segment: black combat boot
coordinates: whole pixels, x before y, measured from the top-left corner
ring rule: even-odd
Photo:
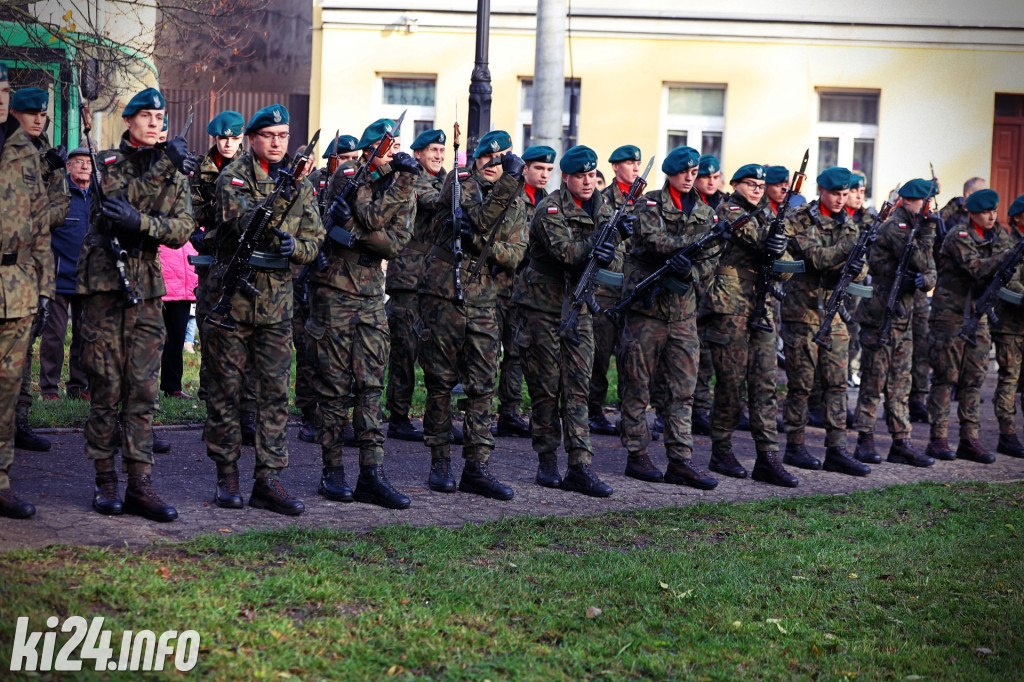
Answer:
[[[0,492],[0,516],[15,519],[26,519],[32,517],[35,513],[35,508],[31,503],[21,500],[9,489],[2,489]]]
[[[1015,434],[1000,434],[997,449],[998,453],[1018,458],[1024,458],[1024,445],[1022,445]]]
[[[122,507],[124,513],[142,516],[153,521],[168,522],[175,520],[178,516],[177,510],[161,500],[153,488],[151,473],[151,465],[139,462],[128,462],[128,481],[126,493]]]
[[[95,511],[105,515],[119,515],[123,513],[123,504],[118,492],[118,479],[113,459],[93,460],[96,471],[94,496],[92,505]]]
[[[322,470],[322,475],[318,487],[318,494],[329,500],[341,502],[350,502],[354,501],[353,491],[346,482],[343,465],[337,466],[325,466]]]
[[[561,488],[568,491],[578,492],[593,497],[610,497],[613,493],[613,489],[601,481],[591,468],[590,464],[578,463],[569,465],[566,476],[562,479]]]
[[[255,447],[256,437],[256,413],[253,411],[242,411],[240,414],[240,422],[242,445]]]
[[[603,413],[599,413],[590,417],[588,421],[589,429],[591,433],[599,435],[617,435],[618,431],[616,426],[611,423]]]
[[[316,408],[307,407],[302,410],[302,416],[298,434],[298,438],[304,442],[313,443],[317,442],[317,435],[314,423]]]
[[[692,435],[711,436],[711,431],[710,414],[705,411],[693,410],[691,424]]]
[[[664,474],[653,464],[648,453],[644,451],[637,453],[628,455],[625,470],[625,476],[648,482],[662,482],[664,479]]]
[[[390,509],[407,509],[411,503],[410,499],[395,489],[388,480],[380,463],[375,465],[361,465],[356,487],[354,493],[354,499],[359,502],[375,504]]]
[[[48,439],[35,433],[29,425],[26,417],[19,417],[16,421],[16,429],[14,443],[14,447],[18,449],[41,452],[49,451],[52,445]]]
[[[891,463],[906,464],[918,467],[929,467],[935,464],[935,460],[928,450],[924,455],[916,451],[909,439],[894,439],[887,457],[887,461]],[[935,441],[931,441],[928,446],[930,450]],[[945,439],[941,439],[941,443],[945,444]]]
[[[540,460],[536,476],[536,483],[544,487],[551,488],[560,488],[563,480],[559,472],[557,460]]]
[[[495,434],[500,437],[508,437],[531,438],[531,432],[529,423],[519,414],[499,414],[496,422]]]
[[[873,433],[859,433],[855,450],[854,457],[861,462],[868,464],[876,464],[881,463],[882,459],[875,446]]]
[[[685,485],[699,489],[706,490],[714,489],[719,482],[697,467],[689,460],[670,460],[664,478],[666,483]]]
[[[243,509],[243,501],[239,487],[239,474],[237,463],[217,464],[217,478],[214,501],[215,505],[222,508]]]
[[[736,459],[732,450],[727,450],[719,453],[712,453],[709,463],[709,469],[714,472],[731,477],[743,479],[747,477],[748,472]]]
[[[826,447],[825,459],[823,463],[823,470],[831,472],[836,472],[853,476],[867,476],[871,471],[870,467],[848,456],[843,448],[836,446]]]
[[[398,440],[414,442],[422,442],[424,438],[422,430],[416,428],[407,415],[401,416],[392,414],[389,423],[386,437]]]
[[[956,459],[957,455],[949,446],[946,438],[932,438],[929,442],[924,455],[935,460],[952,461]],[[921,466],[931,466],[930,465],[918,465]]]
[[[758,452],[751,476],[753,480],[784,487],[798,487],[798,478],[790,474],[778,460],[778,452],[773,451]]]
[[[808,408],[808,417],[807,424],[812,427],[821,428],[825,428],[823,410],[822,408]]]
[[[263,477],[256,477],[248,506],[259,509],[265,509],[279,514],[293,516],[302,514],[305,510],[304,503],[295,498],[285,490],[279,480]]]
[[[985,450],[977,439],[965,439],[961,438],[956,454],[957,458],[983,464],[989,464],[995,462],[995,456]]]
[[[459,491],[476,494],[485,497],[504,501],[511,500],[514,496],[513,489],[501,483],[488,471],[487,462],[483,461],[472,461],[466,460],[458,487]]]
[[[821,462],[810,454],[803,443],[787,442],[785,452],[783,459],[783,463],[799,468],[811,470],[818,470],[822,468]]]
[[[926,404],[920,400],[912,400],[909,403],[909,415],[912,422],[922,423],[926,424],[929,423],[929,419]]]
[[[432,491],[447,493],[455,492],[456,484],[451,471],[450,446],[436,446],[431,448],[431,467],[428,479],[428,486]]]

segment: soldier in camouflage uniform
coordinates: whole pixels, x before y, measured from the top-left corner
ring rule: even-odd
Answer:
[[[608,497],[614,491],[591,470],[593,451],[588,432],[586,403],[594,352],[594,340],[591,314],[585,304],[580,311],[578,327],[578,345],[560,337],[558,332],[565,303],[592,254],[599,265],[606,268],[615,260],[618,235],[614,234],[601,244],[597,243],[601,227],[611,217],[612,211],[595,187],[597,156],[589,147],[575,145],[561,157],[562,185],[558,191],[540,202],[531,221],[529,241],[529,264],[520,277],[514,297],[520,316],[517,342],[532,403],[531,419],[532,445],[539,459],[536,483],[546,487],[558,487],[596,497]],[[564,479],[558,474],[557,451],[561,435],[568,455],[568,470]]]
[[[929,331],[930,361],[933,377],[927,405],[931,431],[926,454],[936,459],[950,460],[958,458],[983,463],[992,463],[995,458],[982,447],[978,439],[980,390],[986,376],[991,345],[988,323],[984,317],[980,320],[975,347],[958,337],[964,321],[973,312],[972,303],[984,291],[988,280],[1000,266],[1006,249],[1013,247],[1008,232],[995,225],[999,195],[991,189],[973,192],[964,204],[970,216],[968,223],[948,231],[942,246],[938,263],[939,280],[933,295]],[[960,442],[955,454],[949,447],[947,438],[951,392],[958,383],[958,417],[960,425]]]
[[[912,429],[908,412],[914,332],[911,323],[916,292],[933,288],[937,278],[933,256],[934,221],[927,221],[918,231],[910,258],[910,271],[903,281],[897,282],[893,278],[907,245],[907,240],[915,222],[922,220],[920,215],[924,202],[930,197],[931,183],[917,178],[901,186],[899,192],[902,201],[880,228],[868,254],[873,295],[861,303],[856,314],[861,326],[862,363],[861,380],[856,409],[858,438],[855,457],[863,463],[880,463],[881,458],[875,450],[874,439],[877,406],[884,392],[887,425],[893,440],[887,461],[929,467],[935,460],[916,452],[910,439]],[[878,336],[892,286],[900,287],[897,310],[893,315],[889,343],[879,344]]]
[[[825,470],[860,476],[868,475],[870,468],[846,454],[846,395],[849,333],[841,318],[836,314],[831,331],[831,350],[813,342],[813,336],[823,322],[819,311],[828,299],[859,236],[859,230],[844,209],[851,182],[850,170],[834,166],[822,172],[817,179],[819,199],[798,209],[792,216],[788,228],[791,233],[789,249],[795,258],[804,260],[807,271],[795,275],[787,282],[781,308],[788,391],[783,416],[787,437],[786,451],[783,460],[787,464],[808,469],[821,469],[823,463],[809,453],[805,445],[805,428],[807,424],[807,401],[813,386],[817,365],[822,367],[824,421],[826,430]],[[866,276],[866,263],[862,260],[851,265],[859,271],[858,280]]]
[[[453,249],[452,182],[446,182],[431,230],[433,245],[419,287],[420,312],[423,324],[421,358],[427,392],[424,420],[425,443],[432,455],[428,486],[436,492],[455,492],[455,483],[450,468],[451,391],[460,380],[466,393],[464,455],[465,463],[458,490],[501,500],[511,500],[515,492],[488,472],[488,462],[495,443],[490,431],[491,407],[497,374],[500,341],[497,310],[498,286],[503,282],[492,275],[497,268],[514,274],[526,250],[525,209],[522,197],[524,161],[510,151],[512,144],[508,133],[498,130],[483,135],[474,153],[475,164],[471,173],[461,168],[457,171],[461,187],[461,243],[464,255],[460,269],[464,304],[456,304]],[[487,241],[493,234],[493,246],[476,279],[469,277]],[[500,163],[489,168],[483,166],[500,157]]]
[[[156,249],[160,243],[175,249],[183,246],[195,229],[187,176],[193,168],[184,138],[176,137],[166,144],[166,152],[154,146],[162,133],[166,102],[160,92],[150,87],[131,99],[122,113],[127,129],[118,148],[98,154],[106,201],[93,203],[93,217],[79,257],[77,294],[84,295],[82,315],[83,365],[89,378],[91,407],[84,431],[87,456],[93,460],[97,472],[93,508],[101,514],[133,513],[161,522],[177,519],[177,511],[161,500],[152,487],[153,445],[152,421],[157,395],[160,360],[165,339],[161,297],[166,293]],[[109,231],[118,236],[128,256],[125,270],[139,304],[129,304],[106,235]],[[122,411],[121,453],[128,472],[128,487],[123,503],[118,496],[114,457],[118,446],[118,409]]]
[[[973,192],[987,188],[985,178],[977,177],[972,177],[963,184],[963,195],[953,198],[941,209],[939,216],[944,224],[947,231],[967,225],[969,221],[969,213],[964,205],[966,201]]]
[[[31,503],[19,499],[10,489],[9,472],[14,459],[15,409],[28,348],[30,327],[34,317],[46,301],[55,295],[54,259],[51,252],[47,211],[48,199],[39,155],[28,133],[14,117],[8,117],[10,90],[6,66],[0,61],[0,286],[0,423],[0,516],[12,518],[30,518],[36,511]]]
[[[644,480],[683,484],[702,489],[713,489],[718,482],[692,463],[691,415],[700,351],[696,322],[697,304],[697,281],[710,279],[717,263],[717,251],[692,264],[680,250],[712,228],[715,213],[701,198],[694,185],[698,173],[699,153],[686,146],[674,149],[663,161],[662,168],[668,179],[662,188],[646,194],[634,213],[637,219],[624,272],[624,295],[628,296],[634,286],[666,263],[673,272],[650,302],[638,302],[627,317],[620,341],[622,395],[621,440],[628,453],[625,475]],[[652,437],[645,416],[652,380],[656,375],[664,375],[666,394],[664,406],[666,452],[669,462],[665,475],[651,462],[647,449]]]
[[[384,440],[380,409],[390,337],[384,302],[384,275],[381,261],[397,257],[413,236],[416,207],[415,187],[421,168],[410,154],[398,151],[395,141],[400,133],[391,119],[379,119],[366,128],[356,146],[365,151],[361,160],[368,165],[350,200],[346,200],[346,184],[358,174],[358,162],[352,160],[341,166],[332,181],[336,190],[330,204],[330,227],[324,249],[330,268],[311,275],[311,315],[306,327],[310,340],[309,352],[316,368],[316,383],[320,395],[317,425],[324,465],[318,492],[328,499],[345,502],[354,500],[394,509],[408,509],[411,500],[392,486],[383,470]],[[346,484],[342,459],[343,436],[350,402],[355,406],[353,424],[359,455],[359,474],[354,492]],[[384,144],[379,155],[372,154],[387,135],[394,144]]]
[[[522,402],[523,373],[518,346],[515,341],[515,333],[519,324],[518,309],[513,300],[516,276],[523,271],[528,263],[528,258],[524,257],[514,273],[500,269],[496,276],[499,281],[498,290],[498,309],[502,351],[497,390],[499,406],[496,426],[492,430],[493,434],[500,437],[531,437],[530,425],[520,413]],[[529,225],[537,206],[548,194],[544,189],[553,171],[557,154],[553,148],[546,146],[532,146],[525,149],[522,158],[525,164],[523,201],[525,210],[525,226]]]
[[[992,322],[992,334],[996,349],[996,357],[998,364],[998,380],[993,398],[994,411],[999,424],[999,439],[996,452],[1019,458],[1024,457],[1024,447],[1016,436],[1015,404],[1024,361],[1024,308],[1005,302],[999,304],[998,322]],[[1008,209],[1009,227],[1009,240],[1016,246],[1024,236],[1024,195],[1016,198]],[[1015,276],[1007,286],[1010,291],[1019,294],[1024,293],[1024,268],[1018,266]]]
[[[305,177],[309,164],[299,169],[294,179],[279,175],[291,166],[288,154],[289,118],[286,107],[275,103],[256,112],[245,128],[251,148],[223,169],[217,182],[216,203],[219,219],[212,244],[218,263],[207,275],[208,306],[217,307],[222,297],[223,279],[249,221],[279,180],[285,185],[270,209],[272,213],[266,233],[249,260],[255,274],[249,279],[260,295],[252,300],[238,290],[229,300],[236,329],[225,329],[215,309],[206,319],[202,332],[211,356],[218,360],[209,366],[208,415],[204,431],[208,457],[216,464],[217,480],[214,503],[221,508],[242,508],[238,464],[242,443],[238,409],[245,373],[255,374],[257,418],[254,479],[249,506],[287,515],[302,514],[304,503],[290,495],[280,484],[281,471],[288,466],[286,435],[291,354],[291,318],[294,310],[290,263],[309,263],[314,259],[324,236],[311,184]]]
[[[443,168],[446,137],[444,131],[437,129],[426,131],[418,136],[410,146],[419,165],[415,182],[416,215],[413,235],[401,252],[388,263],[385,290],[389,298],[385,307],[391,341],[385,409],[389,414],[388,438],[410,441],[423,441],[423,433],[411,423],[409,416],[415,384],[415,365],[420,352],[419,331],[421,327],[417,291],[419,279],[424,270],[431,245],[426,240],[433,220],[440,204],[441,189],[448,172]]]
[[[742,403],[748,403],[752,435],[757,449],[752,478],[777,485],[791,485],[795,480],[782,466],[778,459],[775,329],[765,330],[750,324],[757,301],[757,276],[763,252],[778,258],[785,254],[787,239],[783,233],[769,238],[769,226],[773,217],[766,208],[764,199],[766,172],[762,165],[749,164],[739,168],[730,180],[734,191],[716,212],[719,222],[731,223],[748,213],[751,221],[734,231],[720,256],[714,277],[700,304],[700,316],[704,332],[705,353],[712,359],[716,383],[711,420],[712,452],[709,467],[712,471],[736,478],[746,478],[748,471],[736,460],[732,446],[732,435],[739,425]]]

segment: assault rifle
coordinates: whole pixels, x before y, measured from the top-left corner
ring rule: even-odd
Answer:
[[[854,279],[860,274],[851,267],[851,263],[866,259],[870,246],[874,243],[879,228],[888,218],[893,208],[892,204],[886,201],[874,221],[868,228],[861,231],[858,240],[848,256],[841,272],[840,277],[824,309],[824,315],[820,327],[813,337],[813,341],[819,345],[831,350],[830,336],[835,314],[839,313],[844,322],[849,322],[850,316],[844,306],[844,299],[848,293],[861,297],[871,297],[872,287],[854,284]]]
[[[593,312],[600,312],[600,308],[594,300],[593,295],[597,283],[596,278],[600,267],[592,252],[575,288],[567,302],[569,310],[562,320],[557,332],[558,336],[577,345],[580,344],[578,329],[579,316],[584,303]],[[620,206],[612,216],[601,228],[595,242],[595,248],[608,241],[618,224],[625,216],[627,211],[632,209],[632,205],[641,195],[647,185],[646,179],[653,165],[654,158],[652,155],[642,175],[634,179]]]
[[[112,254],[120,283],[120,287],[124,293],[128,306],[134,306],[140,303],[142,299],[136,292],[127,274],[128,253],[121,243],[115,229],[100,214],[98,218],[98,231],[106,240],[108,249]],[[100,164],[90,136],[91,128],[91,115],[82,90],[81,83],[77,84],[79,99],[79,115],[92,166],[91,181],[92,188],[96,193],[96,199],[101,207],[106,200],[100,168]]]
[[[326,179],[318,190],[318,211],[322,221],[327,221],[327,194],[333,178],[333,173],[331,165],[336,155],[332,154],[328,159],[328,163],[324,172]],[[295,280],[294,285],[299,304],[304,307],[308,304],[309,296],[308,280],[311,274],[311,267],[307,264],[300,272],[299,277]],[[316,259],[319,271],[323,271],[328,268],[322,249],[318,253]],[[341,129],[337,129],[334,141],[334,148],[336,151]]]
[[[672,274],[672,269],[667,262],[656,271],[637,284],[628,297],[602,312],[620,329],[625,325],[625,316],[637,301],[652,301],[654,296],[665,287],[666,281]],[[734,231],[749,222],[752,216],[746,213],[730,223],[724,224],[716,224],[714,228],[680,250],[685,257],[692,262],[708,246],[716,241],[729,239]]]
[[[1004,288],[1015,275],[1018,267],[1024,259],[1024,239],[1021,239],[1002,262],[983,293],[976,301],[973,314],[965,322],[958,336],[963,339],[972,346],[977,346],[976,336],[981,319],[987,314],[991,321],[995,323],[999,323],[999,318],[996,312],[997,303],[1001,300],[1018,305],[1022,303],[1022,295]]]
[[[251,215],[240,238],[238,247],[228,263],[221,282],[221,296],[218,302],[206,317],[207,322],[225,330],[236,331],[236,323],[231,313],[233,307],[232,300],[236,292],[241,291],[247,298],[254,299],[261,294],[251,281],[254,270],[249,261],[253,253],[263,239],[273,214],[273,205],[288,183],[292,183],[293,191],[299,192],[299,188],[294,187],[299,171],[309,158],[319,138],[320,131],[318,129],[308,145],[296,155],[287,171],[281,170],[273,188]]]
[[[454,125],[453,147],[452,196],[452,217],[451,221],[453,233],[452,247],[454,288],[453,304],[457,306],[464,306],[465,302],[462,289],[461,272],[461,265],[464,259],[464,254],[462,249],[461,236],[463,213],[461,205],[461,185],[459,177],[458,151],[460,144],[460,127],[458,121]]]
[[[756,302],[754,311],[749,322],[749,326],[769,332],[774,330],[768,317],[767,300],[769,295],[781,301],[785,294],[775,283],[777,257],[764,251],[761,256],[760,268],[757,277],[755,290],[756,294]],[[769,225],[768,240],[783,233],[785,226],[785,217],[792,196],[799,193],[806,177],[805,173],[809,158],[809,148],[803,157],[799,171],[795,173],[791,185],[779,207],[776,215]],[[803,261],[798,261],[800,268]]]

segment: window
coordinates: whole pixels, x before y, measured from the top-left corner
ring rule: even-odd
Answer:
[[[667,85],[663,91],[662,122],[662,133],[660,137],[664,146],[658,152],[662,159],[673,149],[680,146],[690,146],[705,154],[711,154],[723,161],[723,136],[725,124],[725,99],[726,91],[724,86],[690,85]]]
[[[435,116],[435,104],[436,78],[419,76],[402,77],[396,76],[381,76],[379,80],[380,94],[379,98],[378,117],[398,118],[403,111],[407,111],[403,124],[406,148],[420,133],[434,128]]]
[[[877,91],[864,92],[819,90],[819,109],[816,130],[818,142],[817,172],[836,165],[863,172],[867,180],[866,196],[870,198],[873,194],[875,150],[878,133],[878,115],[879,95]]]
[[[559,155],[572,146],[576,144],[576,129],[580,108],[580,79],[566,79],[564,88],[563,113],[562,148]],[[533,78],[521,78],[520,83],[520,104],[518,118],[518,125],[520,132],[521,149],[524,150],[532,144],[533,91]]]

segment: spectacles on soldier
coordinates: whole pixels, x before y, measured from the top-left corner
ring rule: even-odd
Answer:
[[[282,141],[287,141],[290,137],[290,133],[270,133],[261,131],[256,133],[259,137],[265,140],[269,141],[274,139]]]
[[[756,192],[761,191],[761,192],[765,191],[766,187],[766,183],[757,183],[753,181],[749,180],[743,180],[738,184],[743,184],[747,186],[752,190]]]

